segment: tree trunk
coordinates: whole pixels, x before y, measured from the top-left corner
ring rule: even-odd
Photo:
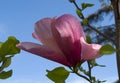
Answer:
[[[111,0],[111,2],[113,6],[115,19],[116,29],[116,37],[115,35],[116,39],[116,41],[115,39],[116,43],[116,49],[120,49],[120,8],[119,10],[120,4],[120,0]],[[118,81],[119,79],[118,83],[120,83],[120,53],[116,53],[117,66],[118,72]]]

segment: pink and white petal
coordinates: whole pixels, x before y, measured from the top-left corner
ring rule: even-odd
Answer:
[[[44,46],[30,42],[23,42],[21,43],[20,43],[16,46],[19,48],[26,51],[37,55],[50,60],[60,63],[67,66],[71,66],[70,65],[66,59],[67,58],[63,56],[65,55],[60,55],[62,54],[57,53],[45,46]]]
[[[85,60],[90,60],[100,57],[99,51],[101,47],[101,45],[97,44],[90,44],[86,43],[84,39],[81,39],[82,47],[82,51],[81,56],[82,54],[82,60],[87,61]]]
[[[56,51],[57,52],[61,53],[62,54],[61,50],[59,49],[57,44],[56,43],[56,42],[53,37],[51,30],[51,25],[52,19],[50,18],[45,18],[39,21],[35,24],[35,32],[33,33],[33,37],[39,40],[45,45],[47,46],[51,49]]]
[[[33,34],[34,37],[38,39],[40,39],[41,42],[46,44],[48,42],[44,41],[47,40],[53,37],[52,36],[52,35],[50,27],[51,27],[51,23],[52,19],[50,18],[45,18],[35,23],[35,32]]]
[[[40,40],[39,36],[37,36],[37,35],[34,31],[32,34],[33,38],[38,39],[36,40]]]
[[[73,16],[68,14],[66,14],[56,19],[52,22],[52,27],[51,25],[53,35],[56,41],[59,46],[59,47],[62,51],[66,57],[69,61],[70,62],[74,65],[79,61],[80,61],[80,57],[81,49],[80,39],[78,38],[82,37],[85,38],[83,31],[80,24],[79,20]]]

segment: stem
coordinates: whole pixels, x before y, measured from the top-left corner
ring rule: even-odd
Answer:
[[[82,9],[81,10],[75,1],[73,1],[73,3],[77,9],[81,11]]]
[[[83,75],[81,75],[77,70],[77,72],[73,70],[75,69],[70,68],[72,71],[72,73],[74,73],[83,78],[89,82],[92,83],[90,79]]]
[[[89,27],[100,35],[109,40],[113,42],[114,45],[115,43],[115,41],[108,36],[102,33],[95,28],[93,27],[89,24],[87,26]],[[80,9],[79,7],[75,1],[73,1],[73,3],[78,10],[82,11],[81,7]],[[83,13],[81,18],[84,19],[86,18],[84,16]]]
[[[82,75],[78,72],[74,72],[74,73],[83,78],[91,83],[92,83],[91,80],[86,77]]]
[[[87,61],[89,74],[89,79],[92,81],[91,72],[91,67],[89,61]],[[91,82],[91,83],[92,83],[92,82]]]
[[[79,7],[75,1],[73,1],[73,3],[78,10],[82,11],[81,7],[80,9]],[[82,14],[81,18],[84,19],[84,15]]]

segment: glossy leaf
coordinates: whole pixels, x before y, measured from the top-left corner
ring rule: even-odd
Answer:
[[[111,54],[115,52],[117,50],[113,49],[115,48],[111,46],[113,45],[107,44],[103,46],[102,46],[99,52],[101,55],[107,54]]]
[[[0,51],[0,56],[3,57],[7,56],[8,55],[12,55],[16,54],[20,52],[20,49],[16,47],[16,44],[20,43],[19,42],[15,37],[11,36],[7,38],[9,39],[8,40],[4,42],[1,46]]]
[[[8,78],[12,76],[12,70],[8,70],[10,71],[5,72],[7,71],[2,71],[0,74],[0,79],[4,79]]]
[[[47,73],[47,77],[56,83],[65,83],[65,81],[69,75],[69,72],[63,67],[59,67],[55,68],[55,69],[51,71],[47,70],[48,74]]]
[[[82,10],[87,9],[85,8],[90,7],[94,6],[94,4],[86,3],[82,3]]]

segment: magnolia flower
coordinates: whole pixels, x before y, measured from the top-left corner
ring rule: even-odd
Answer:
[[[94,59],[100,57],[99,53],[98,52],[101,47],[100,45],[96,44],[88,44],[86,41],[85,35],[82,28],[80,23],[78,19],[73,16],[69,14],[65,14],[57,18],[45,18],[35,23],[35,32],[32,34],[35,39],[39,40],[42,44],[38,44],[30,42],[22,42],[17,45],[17,47],[26,51],[37,55],[48,59],[62,64],[69,67],[75,66],[78,62],[83,61]]]

